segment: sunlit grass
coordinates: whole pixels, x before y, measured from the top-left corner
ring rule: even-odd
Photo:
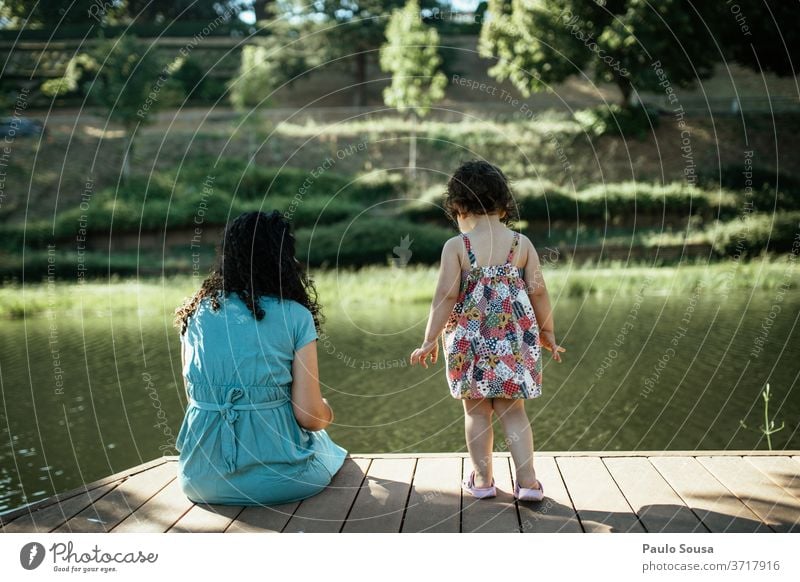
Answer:
[[[726,260],[711,264],[699,263],[660,267],[632,264],[619,261],[582,266],[566,262],[545,264],[544,276],[552,299],[589,296],[602,299],[613,295],[690,293],[699,285],[706,289],[713,289],[723,298],[729,293],[798,288],[800,284],[800,273],[793,255],[776,257],[766,256],[750,261]],[[27,284],[13,283],[0,287],[0,318],[45,317],[52,313],[86,316],[104,316],[115,314],[160,315],[170,318],[178,305],[195,291],[199,282],[186,274],[169,277],[133,279],[113,278],[82,283],[64,282]],[[330,270],[313,272],[321,303],[331,309],[346,305],[375,306],[378,315],[380,306],[429,303],[433,295],[438,272],[436,267],[410,266],[405,268],[369,267],[359,270]]]

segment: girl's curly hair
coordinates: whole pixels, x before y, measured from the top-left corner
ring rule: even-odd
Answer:
[[[226,226],[221,247],[218,246],[216,264],[195,295],[185,301],[176,311],[175,324],[183,335],[186,331],[189,317],[193,315],[204,298],[209,297],[213,311],[219,310],[221,299],[235,292],[259,321],[266,315],[259,304],[259,297],[268,296],[294,300],[310,310],[318,331],[322,320],[315,286],[295,257],[295,240],[287,220],[277,210],[270,213],[247,212],[240,215]]]
[[[517,215],[517,207],[507,177],[498,167],[483,160],[471,160],[461,164],[452,175],[447,184],[444,202],[445,210],[453,220],[459,214],[487,214],[497,212],[506,214],[502,222],[509,222],[515,219]]]

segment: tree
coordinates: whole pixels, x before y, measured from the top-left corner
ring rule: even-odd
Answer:
[[[439,39],[437,31],[424,23],[421,18],[418,0],[409,0],[404,8],[393,12],[386,29],[386,43],[380,49],[380,65],[383,70],[392,74],[392,83],[383,91],[384,101],[387,105],[396,107],[401,112],[409,111],[412,122],[412,131],[409,146],[409,167],[413,177],[416,166],[416,135],[415,128],[417,116],[425,116],[433,104],[443,98],[447,80],[440,70],[441,58],[438,53]]]
[[[800,28],[796,25],[800,19],[800,3],[771,0],[737,0],[736,4],[727,2],[714,2],[696,3],[695,7],[710,28],[722,50],[722,59],[734,61],[757,72],[771,72],[779,76],[791,76],[800,72]]]
[[[401,7],[405,0],[321,0],[311,5],[321,9],[327,23],[336,25],[327,32],[332,58],[352,57],[355,88],[355,106],[363,106],[367,104],[367,69],[370,61],[385,39],[384,33],[388,16],[393,9]]]
[[[633,91],[660,91],[663,87],[657,68],[665,72],[669,83],[677,87],[687,86],[695,80],[709,77],[717,58],[709,46],[710,40],[702,20],[689,0],[607,0],[603,2],[588,2],[584,0],[489,0],[489,17],[483,24],[479,45],[480,55],[497,59],[489,73],[500,81],[508,79],[525,95],[546,89],[549,85],[560,82],[590,65],[595,80],[615,83],[620,91],[622,108],[629,108]],[[660,61],[660,67],[652,66]]]
[[[255,37],[242,48],[238,74],[229,81],[230,97],[231,102],[236,109],[243,110],[249,108],[268,105],[268,95],[284,84],[290,84],[304,73],[321,63],[325,49],[326,39],[318,24],[308,21],[297,23],[290,23],[282,19],[264,22],[266,35]]]
[[[227,18],[239,12],[241,8],[238,2],[231,0],[171,0],[167,2],[160,2],[152,0],[124,0],[127,15],[137,23],[150,22],[171,22],[176,20],[187,21],[212,21],[223,14]]]
[[[72,2],[64,2],[64,0],[4,0],[0,5],[0,18],[7,19],[13,26],[29,28],[38,26],[51,27],[67,24],[89,23],[94,22],[92,15],[96,9],[96,0],[76,0]]]
[[[45,82],[42,87],[43,93],[54,96],[79,90],[85,93],[89,102],[102,110],[108,120],[121,124],[124,129],[124,154],[122,168],[123,179],[127,179],[130,173],[130,160],[133,150],[133,140],[138,126],[149,123],[153,113],[166,104],[173,104],[177,99],[178,83],[171,79],[171,74],[182,64],[182,60],[164,61],[155,51],[153,47],[139,41],[132,35],[125,35],[115,39],[101,40],[85,53],[78,54],[69,64],[64,77]]]
[[[276,0],[252,0],[252,7],[256,21],[260,21],[272,19],[275,15],[276,9]]]
[[[270,106],[272,103],[271,94],[285,84],[289,86],[306,72],[319,64],[326,53],[326,39],[324,33],[320,32],[320,25],[310,21],[298,23],[289,23],[281,18],[265,23],[268,35],[255,38],[242,48],[238,74],[228,82],[230,101],[234,108],[242,115],[249,115],[251,110]],[[246,123],[246,128],[251,156],[256,152],[254,122]]]

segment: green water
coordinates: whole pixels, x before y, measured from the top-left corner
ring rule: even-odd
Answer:
[[[615,450],[742,449],[767,448],[761,435],[740,428],[742,417],[754,426],[762,421],[760,390],[770,380],[773,393],[771,411],[787,428],[773,437],[774,448],[800,448],[800,401],[796,389],[799,366],[797,322],[800,300],[791,290],[778,301],[773,291],[720,298],[709,288],[697,297],[656,295],[554,300],[558,337],[567,349],[562,365],[545,359],[543,396],[527,404],[539,450]],[[175,454],[171,445],[181,422],[185,400],[180,370],[177,336],[168,318],[88,314],[4,322],[0,328],[0,378],[2,393],[0,432],[0,511],[81,485],[163,454]],[[428,307],[329,308],[326,334],[319,343],[322,388],[337,412],[337,423],[328,432],[352,453],[465,451],[460,404],[449,396],[441,364],[427,370],[407,367],[406,358],[423,334]],[[763,350],[754,355],[754,342],[763,340]],[[770,319],[770,312],[777,303],[781,311]]]

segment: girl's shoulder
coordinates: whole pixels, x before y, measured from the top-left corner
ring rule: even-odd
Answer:
[[[450,238],[445,241],[444,246],[446,249],[448,246],[452,247],[458,245],[464,245],[463,241],[465,237],[464,233],[459,233],[454,236]]]
[[[443,246],[443,254],[455,254],[460,256],[464,248],[465,244],[464,240],[466,235],[460,233],[446,240]]]

